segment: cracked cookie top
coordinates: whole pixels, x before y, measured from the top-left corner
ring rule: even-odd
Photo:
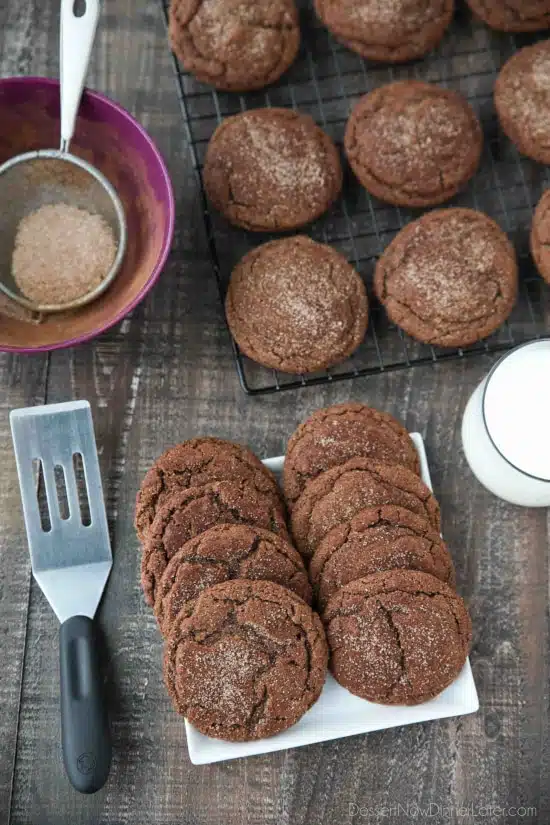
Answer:
[[[202,81],[222,90],[242,92],[262,88],[276,81],[293,62],[299,49],[300,35],[298,15],[294,0],[171,0],[169,16],[169,36],[172,49],[186,70]]]
[[[310,562],[309,573],[320,610],[324,609],[328,601],[343,585],[371,574],[394,569],[410,569],[428,573],[453,586],[455,579],[453,563],[446,546],[441,537],[427,519],[403,508],[391,505],[376,508],[365,508],[348,521],[333,528],[319,544]]]
[[[352,693],[370,701],[385,704],[420,704],[438,695],[456,679],[465,664],[471,640],[471,622],[463,600],[446,584],[426,573],[406,570],[395,570],[374,574],[345,585],[330,601],[323,616],[330,648],[330,668],[337,681]]]
[[[145,539],[155,516],[157,508],[161,506],[169,495],[177,490],[200,486],[216,481],[239,479],[252,481],[260,492],[272,495],[275,502],[280,502],[280,492],[274,476],[251,451],[244,446],[214,437],[192,438],[165,451],[155,462],[142,481],[136,500],[135,524],[140,540]]]
[[[143,591],[150,606],[154,604],[157,584],[171,558],[188,541],[217,524],[248,524],[268,530],[288,539],[288,533],[281,505],[274,501],[272,494],[255,485],[253,481],[246,479],[235,479],[230,481],[222,481],[173,492],[158,509],[143,546],[141,571]]]
[[[385,62],[405,62],[420,57],[438,44],[451,21],[454,9],[454,0],[315,0],[316,11],[321,20],[343,44],[368,59]]]
[[[248,253],[233,270],[226,298],[226,311],[229,328],[240,349],[249,357],[265,366],[291,373],[310,373],[340,362],[350,355],[360,344],[365,334],[368,318],[368,305],[365,287],[361,278],[345,258],[329,246],[317,243],[304,235],[264,244]]]
[[[536,44],[517,51],[505,64],[498,75],[495,85],[494,98],[498,116],[504,132],[523,154],[543,164],[550,164],[550,40],[544,40]]]
[[[419,207],[440,204],[455,195],[473,176],[479,164],[483,142],[482,130],[476,115],[468,103],[460,94],[433,84],[409,80],[394,83],[381,87],[362,98],[353,110],[347,125],[345,137],[345,148],[352,169],[363,186],[372,194],[387,202],[397,205]]]
[[[531,251],[540,275],[550,284],[550,190],[547,189],[542,196],[537,206],[533,219],[531,234]]]
[[[325,212],[339,194],[342,186],[342,170],[338,153],[332,139],[308,116],[285,108],[269,108],[247,111],[225,119],[215,131],[209,143],[204,164],[204,183],[211,202],[231,223],[253,231],[284,231],[298,228],[316,219]]]
[[[377,507],[390,504],[405,508],[427,519],[437,531],[440,527],[440,512],[438,503],[430,490],[415,473],[403,466],[382,464],[368,459],[357,458],[326,471],[308,483],[292,511],[292,533],[297,547],[301,554],[309,559],[324,537],[336,526],[350,520],[360,511],[368,507]]]
[[[285,540],[273,533],[263,529],[239,524],[223,524],[211,528],[188,542],[171,558],[156,589],[155,614],[163,635],[167,636],[174,621],[182,610],[186,616],[190,614],[200,593],[206,588],[224,581],[236,579],[269,580],[286,587],[294,592],[307,602],[311,603],[311,588],[302,559],[295,549]]]
[[[443,347],[460,347],[469,345],[490,335],[507,319],[516,301],[518,285],[518,268],[514,248],[501,228],[485,214],[468,209],[451,208],[432,212],[411,223],[401,231],[387,248],[377,263],[374,282],[376,293],[392,321],[414,338],[422,342]]]
[[[319,697],[325,680],[328,655],[325,634],[319,617],[295,594],[272,582],[235,580],[215,585],[201,594],[190,617],[178,616],[165,647],[164,675],[167,688],[176,709],[204,735],[232,741],[248,741],[274,735],[295,724]]]
[[[356,402],[349,402],[318,410],[302,423],[289,439],[286,452],[283,475],[285,496],[289,507],[293,506],[308,482],[324,471],[356,457],[368,458],[387,464],[402,464],[420,475],[420,464],[416,449],[406,429],[391,415]]]
[[[503,31],[518,32],[536,31],[550,27],[550,0],[500,0],[465,0],[470,8],[481,20],[494,29]]]

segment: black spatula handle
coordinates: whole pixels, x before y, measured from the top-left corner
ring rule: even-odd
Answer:
[[[86,616],[74,616],[63,623],[60,628],[60,672],[62,747],[65,770],[74,788],[83,793],[93,793],[103,786],[109,774],[111,759],[111,747],[109,727],[102,687],[93,621]]]

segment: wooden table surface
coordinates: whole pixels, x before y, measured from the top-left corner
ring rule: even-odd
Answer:
[[[149,129],[168,161],[176,190],[178,214],[174,249],[164,275],[148,299],[116,329],[80,348],[32,357],[0,356],[0,516],[0,824],[5,825],[179,825],[183,823],[274,825],[289,823],[407,822],[423,816],[415,806],[428,809],[430,823],[550,822],[548,663],[548,574],[549,518],[546,510],[521,510],[500,502],[483,490],[469,472],[460,448],[460,424],[465,402],[492,362],[486,357],[250,400],[240,389],[206,252],[196,188],[190,165],[158,0],[106,0],[89,85],[119,100]],[[260,456],[279,455],[298,421],[317,407],[351,398],[365,401],[396,414],[425,437],[436,493],[441,499],[445,534],[456,561],[459,589],[470,604],[474,629],[472,664],[482,705],[477,715],[408,727],[209,767],[192,767],[187,756],[183,721],[172,711],[161,680],[161,641],[138,588],[139,552],[132,524],[134,496],[139,480],[156,456],[172,442],[208,433],[248,443]],[[7,414],[14,407],[74,398],[89,398],[93,410],[113,540],[114,566],[99,616],[108,644],[110,705],[114,742],[114,761],[108,785],[91,798],[73,792],[64,775],[59,744],[57,620],[31,578]],[[57,74],[57,3],[51,0],[0,3],[0,75]],[[520,817],[509,806],[531,808]]]

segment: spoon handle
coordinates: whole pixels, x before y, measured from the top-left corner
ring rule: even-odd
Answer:
[[[99,0],[61,0],[60,51],[61,120],[61,141],[60,148],[62,152],[68,152],[74,132],[76,119],[87,73],[100,11]]]

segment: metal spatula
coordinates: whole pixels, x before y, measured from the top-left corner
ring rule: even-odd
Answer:
[[[13,410],[10,418],[33,574],[60,621],[60,673],[62,744],[65,769],[72,784],[80,792],[93,793],[105,784],[110,769],[111,747],[106,708],[103,700],[93,620],[112,566],[112,557],[90,406],[86,400]],[[46,500],[40,509],[37,470],[44,487]],[[81,460],[83,469],[80,492],[75,468]]]

